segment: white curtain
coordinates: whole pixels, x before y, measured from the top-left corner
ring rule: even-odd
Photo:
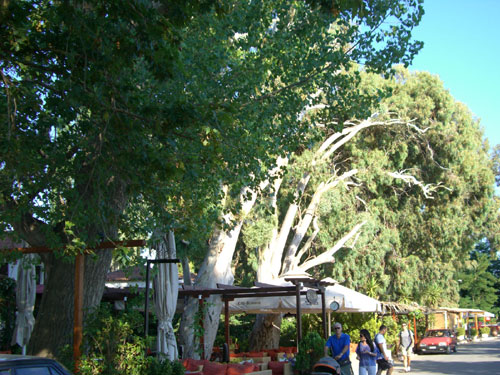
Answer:
[[[16,303],[17,307],[17,311],[14,334],[12,340],[12,345],[19,344],[23,349],[23,354],[25,354],[26,348],[30,338],[35,322],[33,313],[34,309],[36,294],[36,277],[35,266],[33,265],[36,255],[32,254],[28,254],[23,256],[17,269]]]
[[[176,340],[172,324],[172,320],[175,312],[177,301],[179,284],[178,277],[178,267],[176,263],[160,263],[156,265],[158,271],[154,279],[154,298],[156,313],[158,321],[157,338],[157,350],[161,357],[173,360],[178,359],[178,353]],[[168,236],[162,236],[156,247],[156,259],[172,259],[176,258],[176,254],[175,239],[173,231],[169,231]]]

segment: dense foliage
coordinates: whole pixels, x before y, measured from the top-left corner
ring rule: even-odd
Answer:
[[[164,360],[153,355],[149,355],[152,341],[151,339],[145,339],[142,334],[143,324],[143,318],[134,305],[129,304],[123,312],[114,312],[109,304],[103,304],[89,316],[84,331],[83,355],[78,365],[78,373],[84,375],[111,375],[120,374],[143,375],[180,375],[184,374],[184,368],[181,363]],[[74,368],[74,363],[68,346],[66,350],[65,357],[61,358],[68,368]]]
[[[457,276],[460,286],[460,307],[477,308],[497,314],[500,310],[500,303],[499,288],[500,284],[498,264],[498,255],[491,248],[489,241],[484,240],[477,244],[474,250],[470,254],[470,260],[466,262],[466,266]]]
[[[229,185],[235,193],[242,186],[253,186],[266,176],[277,156],[296,150],[309,133],[314,133],[318,122],[333,128],[332,116],[347,118],[365,111],[381,93],[362,94],[352,89],[360,79],[359,74],[345,74],[353,61],[364,64],[367,70],[385,74],[395,62],[409,63],[422,44],[411,40],[411,29],[418,24],[423,13],[420,0],[379,0],[342,2],[269,0],[265,1],[127,1],[75,0],[69,1],[3,1],[0,6],[0,75],[0,115],[6,131],[0,133],[0,231],[26,240],[31,246],[65,247],[67,254],[74,254],[105,239],[115,240],[121,237],[147,236],[155,229],[173,227],[192,244],[189,251],[203,255],[204,244],[219,216],[222,186]],[[103,289],[103,271],[109,266],[110,258],[100,253],[94,264],[86,263],[94,278],[85,280],[87,307],[97,304]],[[70,313],[61,324],[38,319],[33,333],[42,350],[56,350],[51,344],[40,341],[52,330],[64,331],[52,337],[69,338]],[[53,277],[72,278],[72,269],[52,256],[43,255],[45,265],[53,270],[46,283],[62,284]],[[54,302],[40,305],[40,314],[51,317],[71,290],[69,283],[63,288],[49,287]],[[307,122],[299,118],[303,108],[325,101],[330,104]]]
[[[15,293],[16,285],[15,281],[9,278],[1,278],[0,281],[0,350],[9,350],[14,330],[16,311],[16,302]]]
[[[296,356],[295,369],[300,370],[310,371],[315,363],[317,363],[320,358],[324,356],[324,352],[325,342],[323,338],[316,332],[308,332],[299,343],[298,348],[298,352]]]

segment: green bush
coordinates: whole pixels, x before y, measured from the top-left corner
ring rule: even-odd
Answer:
[[[473,337],[477,336],[478,332],[477,329],[473,328],[471,328],[470,331],[472,337]]]
[[[465,328],[461,327],[457,328],[457,335],[460,336],[464,336],[465,334]]]
[[[484,327],[480,328],[481,335],[482,334],[488,334],[489,336],[490,332],[490,328],[488,327]]]
[[[177,361],[173,361],[166,360],[162,362],[156,359],[153,359],[148,366],[147,375],[182,375],[185,373],[185,369],[181,363]]]
[[[9,278],[0,279],[0,350],[9,350],[11,341],[14,331],[16,312],[16,303],[15,292],[16,284],[14,280]]]
[[[325,342],[317,332],[310,332],[300,341],[299,346],[298,353],[296,357],[295,368],[297,370],[307,371],[311,370],[313,365],[318,362],[319,359],[324,356],[324,350]]]
[[[155,357],[147,356],[146,352],[151,343],[142,336],[142,317],[136,310],[132,309],[117,313],[112,311],[110,306],[102,304],[97,310],[87,315],[86,324],[84,328],[84,342],[82,346],[82,357],[79,364],[79,375],[116,375],[120,374],[135,375],[184,375],[184,368],[180,362],[162,361]],[[71,352],[69,346],[60,351],[64,355],[59,359],[69,368],[73,368],[71,361]]]

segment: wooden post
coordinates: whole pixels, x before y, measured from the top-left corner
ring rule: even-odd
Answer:
[[[469,317],[470,313],[468,311],[467,313],[466,324],[466,328],[467,336],[471,337],[470,336],[470,332],[469,321]]]
[[[414,327],[414,341],[416,342],[418,338],[417,335],[416,317],[414,315],[413,319]]]
[[[73,340],[73,356],[75,363],[75,371],[78,370],[79,361],[81,354],[80,349],[83,336],[83,305],[84,273],[84,255],[78,254],[75,259],[75,282],[74,305],[74,317]]]
[[[326,321],[327,320],[326,313],[325,291],[325,289],[323,288],[321,288],[320,293],[321,293],[322,313],[322,320],[324,339],[326,340],[328,339],[328,335]]]
[[[301,311],[300,294],[301,288],[301,284],[299,281],[296,285],[296,310],[297,318],[296,316],[297,324],[297,350],[298,348],[300,343],[302,339],[302,330]]]
[[[229,321],[229,300],[227,299],[224,300],[225,306],[224,305],[225,323],[225,339],[227,346],[228,351],[230,347],[230,340]]]
[[[203,310],[204,304],[204,300],[202,295],[198,295],[199,300],[199,304],[200,318],[199,322],[201,329],[200,343],[202,354],[202,359],[205,359],[205,354],[204,335],[204,315]]]
[[[479,314],[475,313],[475,327],[478,337],[479,337],[478,321],[478,317],[477,315]]]
[[[145,302],[144,315],[145,313],[144,322],[144,335],[147,339],[149,328],[149,295],[150,273],[150,262],[151,261],[147,260],[146,271],[146,275],[145,296]]]
[[[328,311],[328,337],[331,336],[331,313],[332,312]]]

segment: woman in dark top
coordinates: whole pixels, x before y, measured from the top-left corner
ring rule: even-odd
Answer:
[[[360,331],[360,341],[357,347],[356,351],[359,362],[359,375],[376,375],[376,369],[377,371],[376,363],[377,353],[378,349],[373,342],[369,333],[365,328]]]

